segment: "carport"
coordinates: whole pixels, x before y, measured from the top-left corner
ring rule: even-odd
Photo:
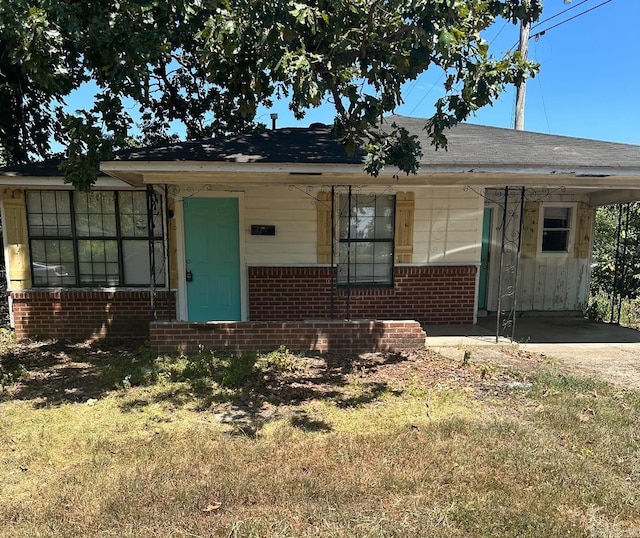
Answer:
[[[584,317],[541,316],[518,318],[515,328],[513,343],[523,344],[597,344],[640,343],[640,331],[618,325],[590,320]],[[447,326],[437,325],[424,327],[427,334],[428,344],[433,343],[437,339],[439,344],[445,342],[454,342],[454,344],[471,344],[496,343],[495,332],[495,319],[491,317],[479,318],[476,325]],[[512,343],[510,338],[500,337],[498,344]]]

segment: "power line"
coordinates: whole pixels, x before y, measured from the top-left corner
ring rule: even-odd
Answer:
[[[603,6],[611,2],[613,0],[605,0],[605,1],[597,5],[560,22],[532,35],[531,38],[536,39],[544,35],[549,31]],[[582,1],[566,9],[539,22],[531,28],[536,28],[543,24],[560,16],[584,4],[590,0],[582,0]],[[445,76],[442,74],[431,88],[427,91],[413,108],[410,115],[419,107],[433,89],[440,81]],[[412,84],[407,93],[407,96],[414,90],[417,85],[419,80],[424,73],[421,73]],[[491,44],[506,26],[506,22],[505,24],[491,42]],[[518,44],[518,42],[512,46],[511,49],[515,48]]]
[[[546,29],[531,36],[534,40],[542,36],[547,32],[581,16],[586,14],[611,2],[613,0],[605,0],[605,1],[589,9],[574,16],[564,20]]]
[[[542,85],[540,76],[537,77],[539,88],[541,101],[545,119],[546,120],[547,128],[547,132],[551,134],[551,129],[548,115],[545,101],[544,97],[544,93]]]
[[[558,13],[549,17],[548,18],[538,22],[534,25],[533,24],[532,29],[536,28],[541,25],[562,15],[582,5],[591,0],[582,0],[582,1],[569,7]]]
[[[410,115],[412,115],[417,108],[421,105],[428,95],[429,95],[436,85],[438,85],[446,73],[442,73],[440,76],[427,92],[426,92],[416,105],[413,108],[409,114]]]
[[[536,33],[530,37],[536,39],[544,35],[548,31],[564,24],[611,2],[613,0],[607,0],[576,15],[575,15],[539,32]],[[566,9],[539,22],[532,27],[532,29],[536,28],[549,21],[567,13],[567,12],[584,4],[590,0],[582,0],[582,1]],[[512,46],[510,50],[513,50],[519,43],[519,41]]]
[[[406,93],[404,97],[406,98],[410,95],[417,85],[420,79],[424,73],[424,70],[423,72],[419,74],[416,78],[411,84]]]
[[[507,26],[508,25],[511,23],[507,20],[503,25],[499,31],[495,34],[493,38],[490,42],[489,45],[492,45],[497,38]],[[585,0],[583,1],[588,1],[586,0]]]

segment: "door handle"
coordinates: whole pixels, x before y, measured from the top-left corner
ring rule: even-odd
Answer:
[[[186,281],[188,282],[192,282],[193,280],[193,275],[191,270],[189,269],[187,269],[186,274]]]

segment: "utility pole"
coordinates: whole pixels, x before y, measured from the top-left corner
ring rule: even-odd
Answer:
[[[526,79],[524,79],[516,84],[516,99],[515,112],[514,129],[520,131],[524,130],[524,116],[526,89]],[[528,48],[530,29],[530,22],[527,20],[521,22],[520,29],[519,51],[522,59],[526,60],[528,56]],[[529,8],[529,1],[525,0],[525,8]]]
[[[516,100],[514,122],[514,130],[524,130],[524,118],[526,87],[526,79],[524,79],[516,85]],[[520,29],[519,51],[522,59],[527,61],[528,55],[528,47],[531,24],[528,20],[521,22]],[[529,7],[529,0],[524,0],[523,4],[527,10]],[[573,0],[563,0],[565,4],[569,4]]]

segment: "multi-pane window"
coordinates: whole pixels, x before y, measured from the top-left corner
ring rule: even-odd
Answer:
[[[567,207],[544,207],[542,238],[542,252],[568,252],[569,246],[571,218],[571,208]]]
[[[377,286],[391,285],[393,280],[394,223],[395,201],[394,195],[361,195],[342,195],[339,199],[339,238],[338,261],[338,284],[362,286],[368,285]]]
[[[91,192],[61,191],[27,191],[27,211],[33,281],[33,286],[145,286],[151,283],[149,252],[150,238],[147,211],[147,193],[138,191],[95,191]],[[156,284],[164,284],[164,267],[162,213],[161,209],[154,212],[153,239],[156,263]]]

